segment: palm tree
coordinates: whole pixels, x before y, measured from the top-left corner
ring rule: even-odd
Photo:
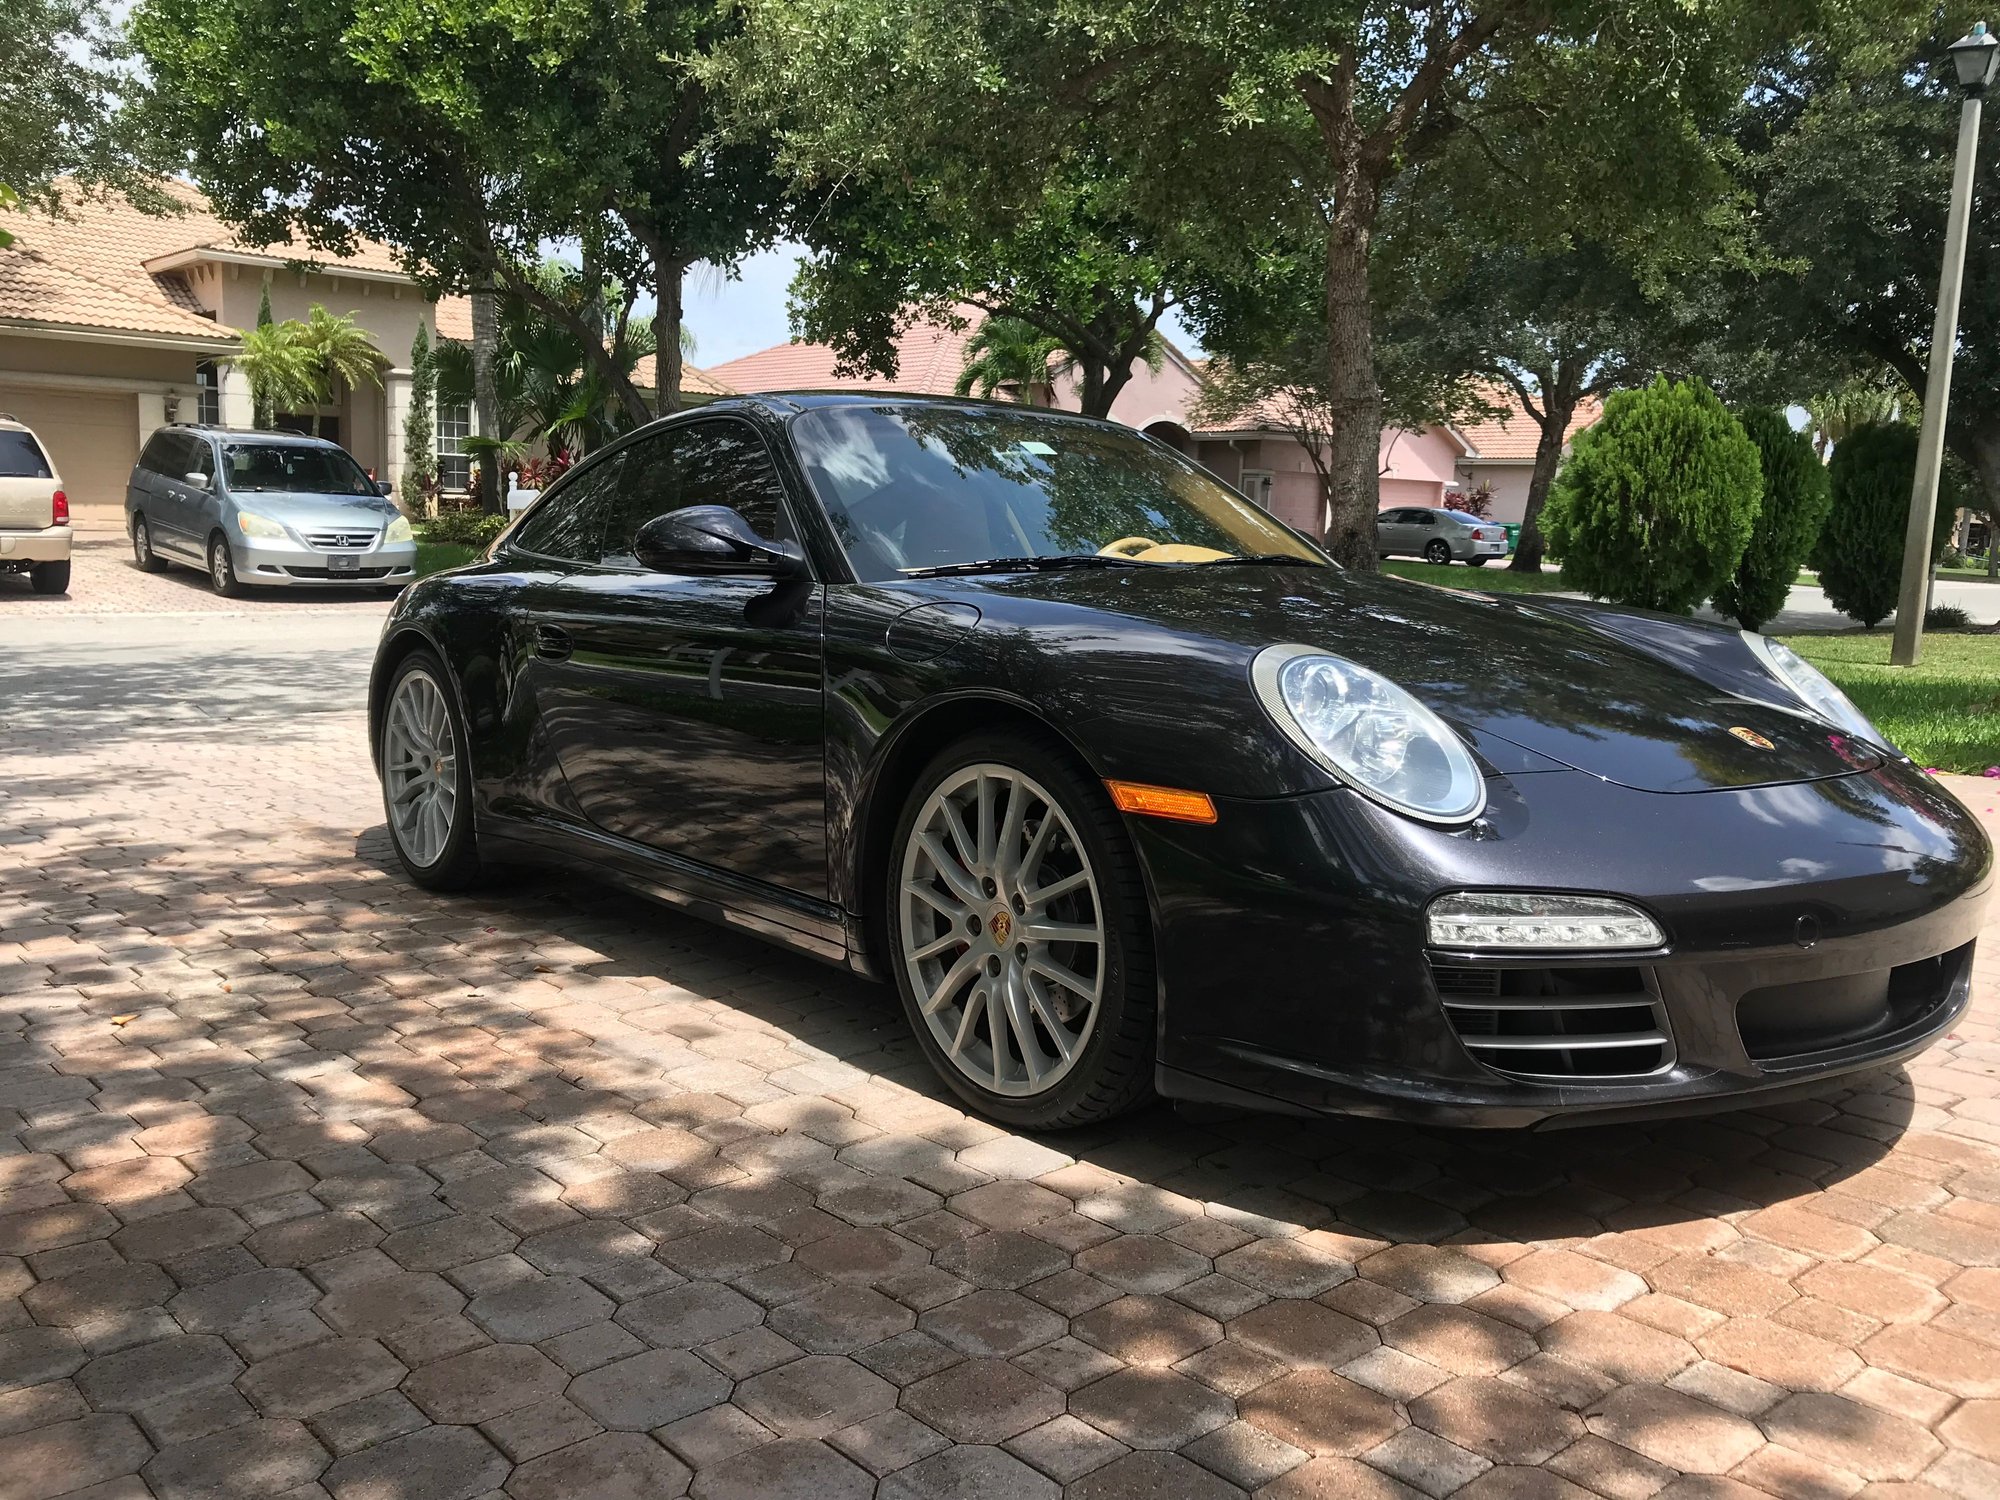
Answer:
[[[1823,462],[1827,460],[1834,445],[1861,426],[1899,421],[1916,422],[1922,416],[1916,398],[1896,374],[1886,371],[1874,377],[1855,377],[1836,388],[1807,400],[1806,405],[1814,448]]]
[[[1025,404],[1039,404],[1036,394],[1043,392],[1073,364],[1058,341],[1021,319],[991,316],[980,327],[966,346],[964,364],[955,386],[956,395],[978,394],[989,399],[1014,391]]]
[[[311,375],[312,435],[320,435],[320,407],[333,403],[341,389],[355,389],[366,383],[380,386],[382,373],[390,363],[367,334],[356,325],[351,315],[331,315],[321,304],[312,305],[305,323],[293,323],[295,341],[307,354]]]
[[[297,336],[304,325],[290,320],[280,323],[265,323],[241,334],[239,350],[227,358],[243,371],[250,385],[260,424],[268,424],[270,413],[317,403],[318,384],[313,357]]]

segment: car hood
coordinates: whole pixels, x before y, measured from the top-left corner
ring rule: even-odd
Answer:
[[[242,490],[232,489],[228,497],[239,508],[294,526],[360,529],[366,527],[381,529],[400,512],[386,496],[323,495],[294,492]]]
[[[1265,646],[1295,642],[1340,655],[1393,679],[1461,730],[1491,768],[1515,772],[1566,767],[1641,791],[1683,793],[1811,780],[1873,768],[1882,753],[1805,714],[1755,659],[1736,632],[1691,621],[1578,604],[1475,594],[1327,567],[1137,568],[957,579],[952,594],[978,603],[985,627],[1022,641],[1053,632],[1067,657],[1102,653],[1094,667],[1075,660],[1077,677],[1090,682],[1100,713],[1134,692],[1167,697],[1166,714],[1193,715],[1200,693],[1220,690],[1215,674],[1239,681],[1247,700],[1249,663]]]

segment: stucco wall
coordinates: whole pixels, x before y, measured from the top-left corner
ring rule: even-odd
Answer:
[[[134,388],[139,381],[183,386],[192,398],[195,366],[202,356],[192,351],[0,333],[0,370],[41,373],[114,380]]]
[[[1458,483],[1468,490],[1483,482],[1491,483],[1493,492],[1489,518],[1501,522],[1518,523],[1524,518],[1527,494],[1532,476],[1532,465],[1519,463],[1487,464],[1461,462],[1458,466]]]

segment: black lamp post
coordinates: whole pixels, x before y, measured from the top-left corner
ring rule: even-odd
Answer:
[[[1941,467],[1980,120],[1983,96],[2000,76],[2000,42],[1982,22],[1949,49],[1964,96],[1944,254],[1925,394],[1918,460],[1907,527],[1900,597],[1896,615],[1892,662],[1900,666],[1915,666],[1921,649],[1936,502]]]

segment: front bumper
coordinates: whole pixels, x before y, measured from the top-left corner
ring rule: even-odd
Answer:
[[[1674,795],[1630,791],[1572,771],[1493,777],[1490,814],[1466,831],[1424,829],[1346,792],[1220,805],[1210,828],[1130,820],[1156,900],[1162,995],[1158,1085],[1162,1094],[1269,1108],[1490,1127],[1572,1124],[1733,1108],[1821,1087],[1844,1074],[1891,1065],[1920,1051],[1960,1019],[1970,999],[1972,951],[1992,882],[1992,853],[1978,824],[1943,790],[1906,766],[1798,786]],[[1651,953],[1557,957],[1428,951],[1421,921],[1430,898],[1449,889],[1513,889],[1601,892],[1639,903],[1661,921],[1669,945]],[[1549,1039],[1574,1025],[1575,1050]]]
[[[379,586],[410,582],[414,576],[417,549],[414,542],[379,544],[370,548],[329,551],[305,547],[289,539],[236,538],[232,544],[238,576],[242,583],[265,587],[300,587]]]
[[[72,548],[72,527],[64,525],[31,531],[0,530],[0,567],[17,563],[61,562],[70,559]]]

